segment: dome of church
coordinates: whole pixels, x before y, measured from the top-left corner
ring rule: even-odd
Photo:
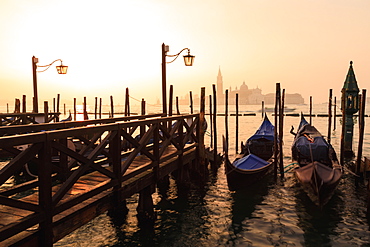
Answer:
[[[241,91],[245,91],[248,90],[248,86],[244,83],[246,82],[244,81],[240,88]]]

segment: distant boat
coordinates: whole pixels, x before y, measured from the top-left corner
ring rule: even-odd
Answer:
[[[284,107],[284,113],[290,112],[294,112],[296,109],[297,108],[292,108]],[[273,112],[275,111],[275,107],[265,107],[264,110],[266,112]],[[262,112],[261,108],[259,111],[260,112]]]
[[[320,207],[325,205],[331,198],[342,176],[342,167],[339,163],[333,147],[323,137],[317,129],[306,121],[302,115],[298,131],[295,135],[294,141],[292,147],[292,160],[300,166],[295,169],[295,175],[297,179],[302,186],[304,190],[313,202]]]
[[[225,169],[229,189],[233,191],[247,188],[252,184],[260,180],[271,171],[273,161],[272,161],[274,141],[274,127],[265,114],[264,120],[254,135],[253,135],[247,140],[246,145],[242,149],[242,153],[237,156],[232,164],[228,158],[227,149],[224,144],[225,158]]]
[[[72,121],[72,117],[71,112],[69,112],[69,116],[65,119],[61,120],[61,122],[70,121]]]

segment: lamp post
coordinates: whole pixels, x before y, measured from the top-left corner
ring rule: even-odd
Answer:
[[[32,58],[32,62],[33,80],[33,90],[34,94],[33,103],[33,111],[34,113],[38,113],[38,102],[37,83],[37,73],[43,72],[47,70],[53,64],[58,61],[62,62],[61,63],[58,67],[57,65],[56,67],[58,74],[66,74],[67,72],[68,66],[63,65],[62,60],[60,59],[55,60],[51,63],[47,65],[42,65],[44,66],[37,65],[38,61],[38,57],[37,59],[34,55]],[[45,68],[45,69],[41,71],[37,71],[38,66],[39,67],[41,67]]]
[[[168,55],[167,52],[169,52],[169,46],[163,43],[162,46],[162,100],[163,114],[167,115],[167,108],[166,91],[167,93],[166,84],[166,64],[174,62],[183,51],[186,50],[188,51],[188,54],[183,56],[184,60],[185,66],[191,66],[193,65],[194,57],[196,56],[190,55],[190,50],[189,48],[185,48],[183,49],[178,53],[174,55]],[[174,57],[173,61],[167,62],[166,62],[166,57]]]

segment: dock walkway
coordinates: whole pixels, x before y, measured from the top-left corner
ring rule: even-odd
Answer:
[[[131,121],[121,119],[107,123],[88,124],[74,127],[69,126],[58,129],[50,124],[43,126],[54,130],[30,132],[30,128],[25,134],[17,134],[21,129],[7,136],[0,137],[0,148],[11,154],[9,163],[0,170],[0,246],[49,246],[102,213],[119,205],[125,205],[125,199],[136,193],[140,193],[141,200],[150,202],[140,206],[142,210],[150,211],[151,197],[155,184],[175,170],[190,170],[200,173],[204,172],[204,162],[197,162],[204,155],[203,130],[198,126],[203,126],[201,114],[192,114],[173,117],[152,117]],[[34,180],[16,184],[15,179],[20,172],[37,174]],[[16,147],[26,147],[21,151]],[[0,136],[2,131],[0,126]]]

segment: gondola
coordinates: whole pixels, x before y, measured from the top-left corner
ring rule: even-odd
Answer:
[[[292,145],[292,161],[299,166],[295,170],[295,175],[304,190],[313,202],[320,207],[324,206],[331,198],[342,176],[342,168],[338,161],[335,151],[331,144],[327,142],[317,129],[306,121],[302,115],[301,117],[301,121]]]
[[[260,180],[271,171],[273,161],[272,161],[274,142],[274,127],[271,123],[266,115],[265,116],[263,122],[255,134],[248,139],[245,146],[242,145],[242,152],[238,154],[235,160],[231,163],[228,157],[227,148],[224,148],[225,154],[225,170],[229,189],[232,191],[248,188],[248,186]]]

